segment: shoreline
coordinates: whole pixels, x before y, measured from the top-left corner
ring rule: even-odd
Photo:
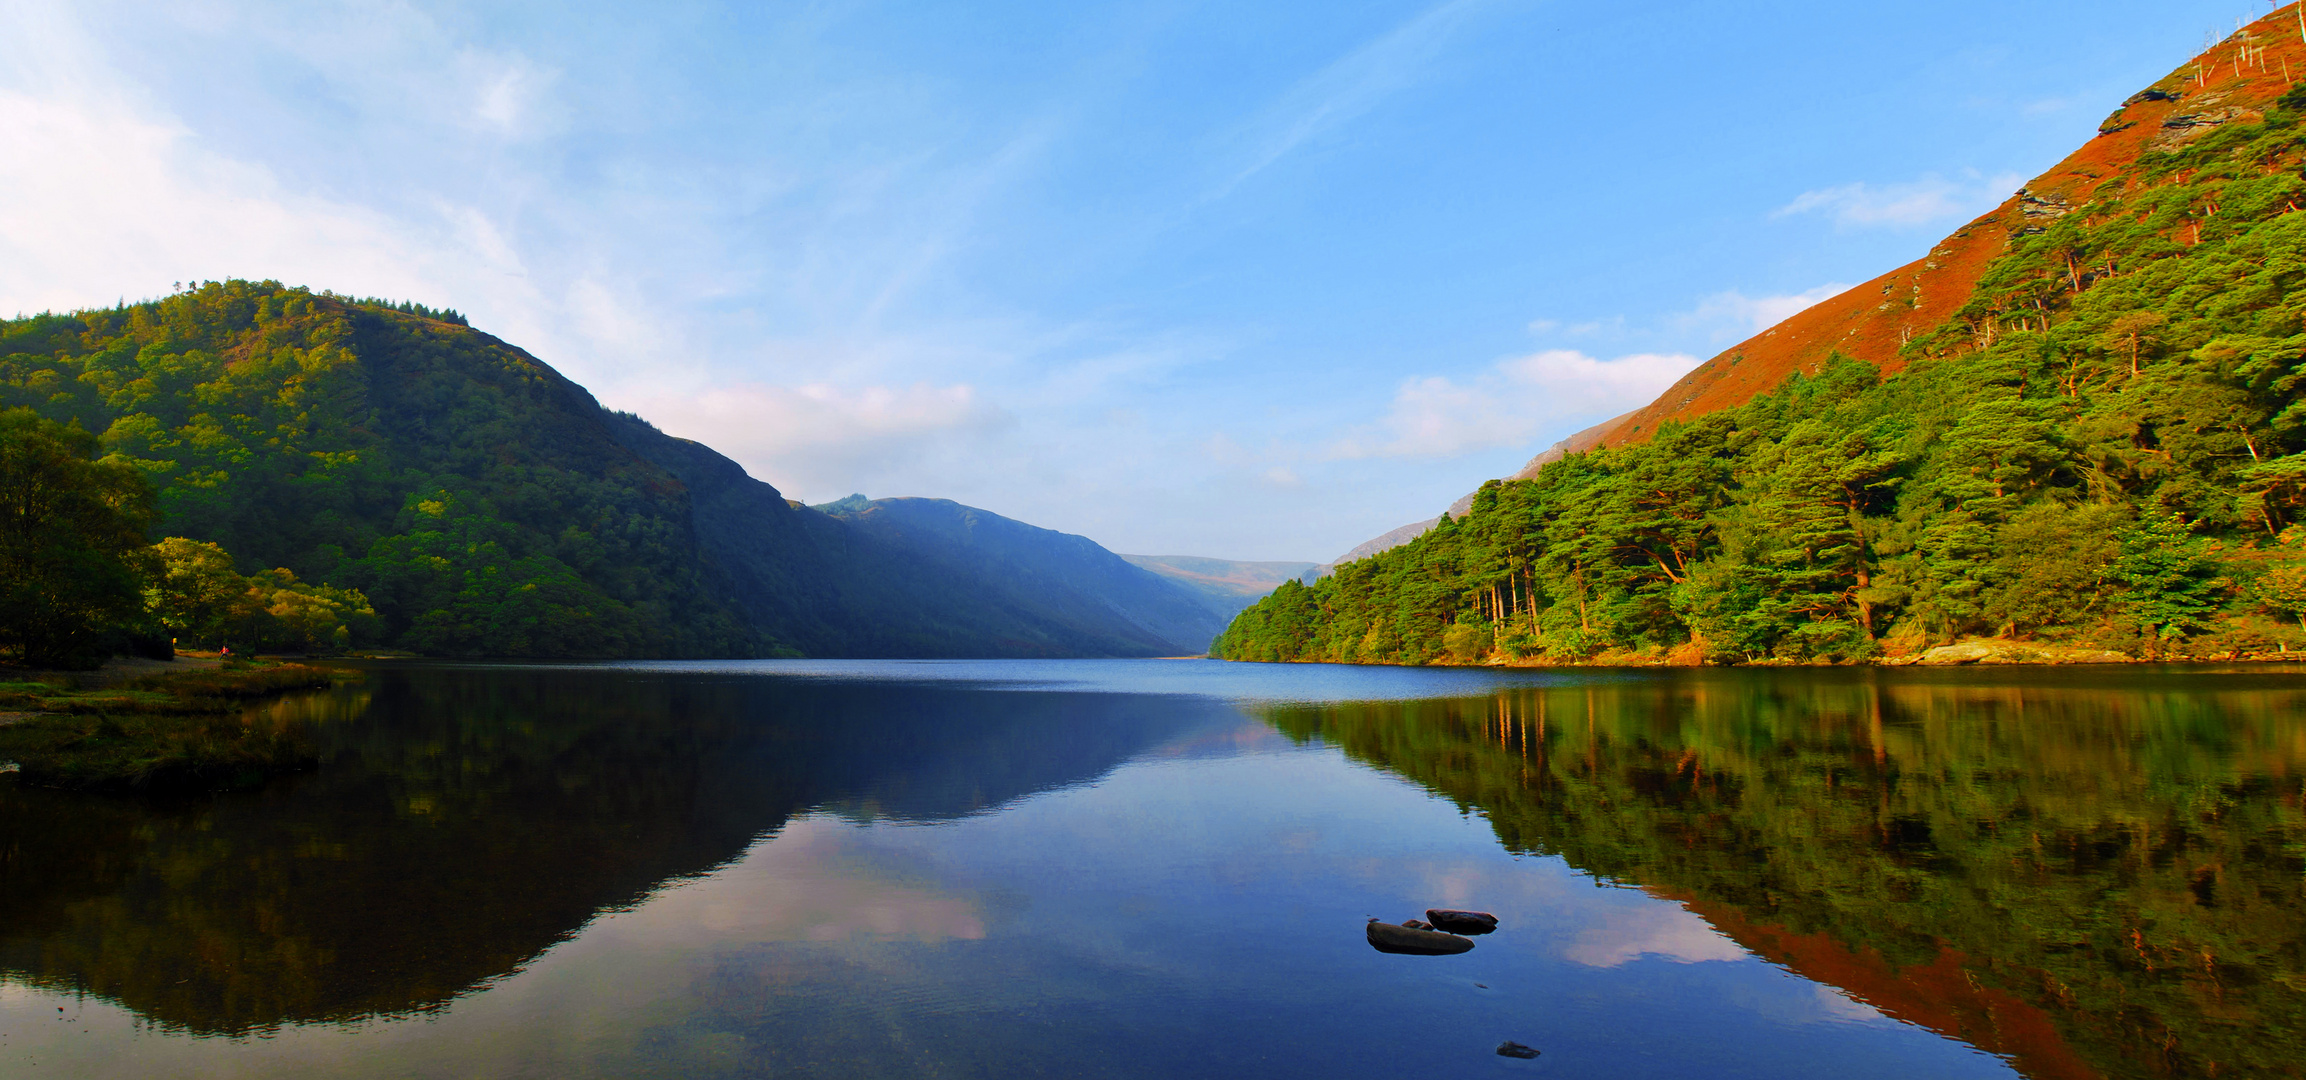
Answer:
[[[1520,670],[1636,668],[1814,668],[1919,667],[1932,668],[2090,666],[2185,666],[2218,667],[2254,664],[2276,669],[2285,665],[2306,665],[2306,651],[2142,657],[2107,649],[1994,639],[1978,639],[1934,647],[1918,652],[1846,662],[1800,662],[1768,658],[1727,663],[1710,662],[1690,656],[1684,648],[1658,653],[1606,652],[1585,660],[1561,660],[1530,658],[1459,661],[1444,657],[1422,662],[1312,659],[1252,662]]]
[[[295,663],[191,660],[194,666],[170,670],[159,660],[110,665],[91,674],[0,669],[0,774],[17,784],[76,790],[123,792],[226,790],[256,786],[274,776],[311,767],[317,760],[298,733],[249,725],[240,715],[248,705],[277,696],[326,689],[352,676],[345,672]]]

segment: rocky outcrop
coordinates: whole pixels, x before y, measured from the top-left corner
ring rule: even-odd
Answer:
[[[1934,648],[1906,662],[1921,666],[1939,666],[2027,664],[2092,664],[2133,662],[2132,657],[2116,651],[2092,648],[1995,640],[1978,640],[1958,643]]]
[[[2041,233],[2047,231],[2048,225],[2069,213],[2072,209],[2071,202],[2062,195],[2038,193],[2029,188],[2022,188],[2018,193],[2018,204],[2023,224],[2020,231],[2021,235]]]

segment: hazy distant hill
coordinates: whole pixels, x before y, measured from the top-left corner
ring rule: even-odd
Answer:
[[[1189,655],[1203,653],[1231,614],[1211,609],[1197,593],[1176,582],[1138,566],[1083,537],[1041,528],[943,499],[901,498],[870,500],[858,495],[810,509],[823,513],[935,574],[984,598],[1022,622],[1058,628],[1084,642],[1099,642],[1097,651],[1120,655]]]
[[[454,312],[346,298],[268,282],[205,283],[157,302],[0,321],[0,408],[20,407],[100,433],[106,450],[142,470],[160,492],[161,533],[221,543],[245,572],[284,566],[303,579],[363,590],[381,617],[381,643],[433,655],[566,657],[739,656],[794,652],[832,656],[1112,656],[1200,652],[1217,630],[1194,597],[1105,553],[1117,572],[1081,577],[1069,563],[1037,568],[1032,550],[898,543],[903,538],[796,507],[718,453],[601,408],[587,391],[514,346],[468,327]]]
[[[1189,556],[1148,556],[1122,554],[1121,558],[1144,569],[1171,579],[1191,590],[1208,606],[1227,620],[1285,581],[1306,578],[1319,568],[1318,564],[1302,562],[1248,562]]]
[[[1603,438],[1636,414],[1627,413],[1582,430],[1558,441],[1536,455],[1509,479],[1531,479],[1545,466],[1574,453],[1581,453],[1599,446]],[[1432,528],[1441,519],[1437,516],[1391,530],[1357,546],[1328,563],[1317,568],[1319,574],[1326,574],[1335,566],[1360,560],[1408,543]],[[1475,494],[1469,492],[1451,504],[1446,511],[1452,518],[1461,517],[1470,510]]]

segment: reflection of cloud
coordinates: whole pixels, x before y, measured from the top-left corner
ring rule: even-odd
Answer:
[[[1822,1015],[1821,1019],[1826,1021],[1857,1022],[1863,1023],[1886,1020],[1885,1016],[1873,1007],[1848,996],[1837,988],[1823,983],[1813,985],[1813,990]]]
[[[830,818],[811,816],[792,820],[780,835],[708,881],[664,891],[647,905],[653,925],[685,928],[725,940],[834,942],[856,940],[976,940],[986,937],[987,924],[983,903],[978,897],[953,895],[918,867],[907,867],[899,857],[866,846],[860,829]]]
[[[1592,967],[1613,968],[1642,957],[1656,957],[1680,963],[1745,960],[1747,952],[1689,910],[1663,902],[1650,903],[1606,911],[1595,924],[1580,932],[1562,955],[1570,961]]]

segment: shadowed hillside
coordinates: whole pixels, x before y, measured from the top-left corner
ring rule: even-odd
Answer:
[[[1082,537],[1040,528],[946,500],[918,498],[870,500],[856,496],[815,508],[943,580],[961,583],[1019,623],[1047,626],[1065,638],[1113,655],[1191,655],[1203,653],[1227,620],[1184,586],[1136,565]]]

